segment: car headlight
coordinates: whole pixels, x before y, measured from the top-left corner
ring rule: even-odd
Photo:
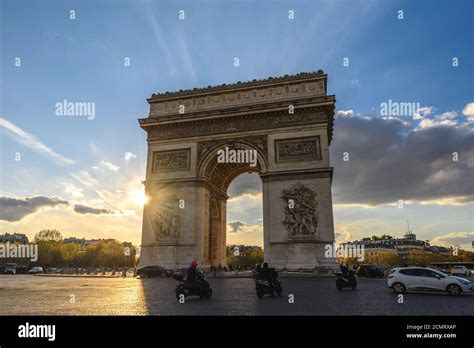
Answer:
[[[470,285],[471,284],[470,281],[462,279],[463,280],[459,279],[459,282],[465,285]]]

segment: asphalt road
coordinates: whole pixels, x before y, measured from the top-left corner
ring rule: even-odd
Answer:
[[[172,278],[150,278],[146,279],[124,278],[69,278],[20,275],[10,276],[0,275],[0,315],[474,315],[474,294],[465,294],[459,297],[452,297],[445,294],[417,293],[404,294],[403,303],[399,303],[399,298],[388,288],[384,279],[360,279],[357,290],[346,289],[340,293],[336,290],[334,277],[299,278],[281,278],[284,292],[282,297],[265,297],[259,300],[256,295],[253,280],[249,278],[232,279],[226,278],[211,278],[209,281],[214,292],[211,299],[202,299],[189,297],[184,304],[178,303],[174,291],[176,283]],[[290,303],[290,298],[294,298],[294,303]]]

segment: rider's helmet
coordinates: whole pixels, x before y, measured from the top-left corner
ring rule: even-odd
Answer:
[[[266,262],[263,263],[263,268],[268,268],[268,263]]]
[[[197,266],[197,262],[194,260],[193,262],[192,260],[191,267],[196,268]]]
[[[346,272],[348,269],[348,267],[346,263],[344,261],[342,264],[341,262],[340,268],[342,272]]]

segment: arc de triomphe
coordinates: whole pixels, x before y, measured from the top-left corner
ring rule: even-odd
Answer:
[[[145,192],[150,199],[144,209],[140,266],[159,265],[169,269],[187,267],[192,260],[197,260],[201,267],[226,265],[226,213],[227,189],[234,178],[244,172],[257,172],[262,179],[264,252],[265,261],[275,267],[293,269],[330,265],[333,260],[324,257],[324,246],[334,242],[334,235],[331,190],[333,168],[329,164],[329,146],[332,139],[335,99],[335,95],[327,95],[327,76],[321,71],[267,79],[174,92],[155,94],[147,100],[150,106],[149,117],[139,120],[139,124],[147,133],[148,150]],[[218,160],[218,151],[227,147],[231,150],[256,150],[257,163],[253,167],[248,163],[223,163]]]

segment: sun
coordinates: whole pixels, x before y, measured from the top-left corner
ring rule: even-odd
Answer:
[[[140,191],[138,190],[130,193],[131,199],[133,203],[139,206],[143,206],[149,201],[149,197],[146,195],[144,191]]]

